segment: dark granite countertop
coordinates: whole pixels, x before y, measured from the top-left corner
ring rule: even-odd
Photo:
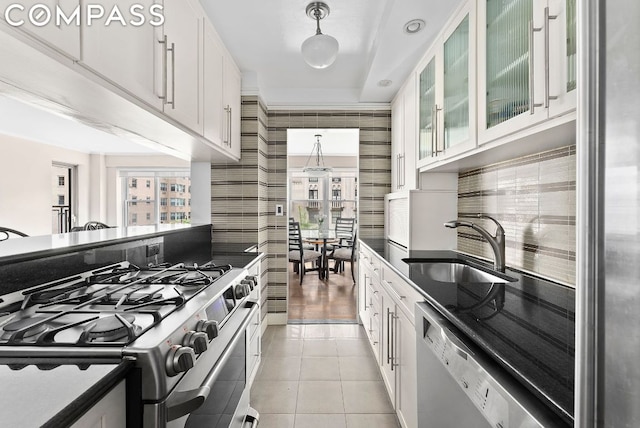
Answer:
[[[82,369],[75,365],[61,365],[52,369],[41,369],[34,365],[28,365],[18,370],[7,364],[0,364],[0,403],[0,419],[4,427],[56,427],[69,426],[90,408],[126,376],[133,366],[133,362],[125,361],[120,363],[104,364],[94,364]]]
[[[364,239],[360,241],[382,257],[394,270],[405,278],[429,303],[462,332],[504,367],[557,414],[569,425],[573,425],[575,307],[575,289],[516,270],[507,268],[505,275],[517,281],[509,282],[502,286],[494,286],[490,283],[478,284],[454,284],[434,281],[427,277],[419,264],[409,264],[402,261],[391,262],[384,240]],[[409,251],[409,258],[415,261],[422,260],[429,262],[446,261],[458,261],[491,271],[492,265],[484,261],[453,251]]]

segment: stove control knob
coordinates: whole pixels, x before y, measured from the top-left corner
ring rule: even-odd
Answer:
[[[193,348],[187,346],[173,345],[168,353],[166,361],[166,371],[169,376],[175,376],[192,368],[195,363],[195,353]]]
[[[241,281],[241,284],[245,285],[250,289],[248,290],[252,290],[254,289],[254,285],[253,281],[246,279]]]
[[[183,338],[183,346],[192,347],[196,355],[198,355],[202,353],[208,349],[208,335],[204,332],[189,331]]]
[[[248,285],[246,284],[240,283],[242,284],[237,284],[235,287],[235,295],[237,299],[240,299],[245,297],[250,294],[250,290]]]
[[[210,341],[218,336],[218,322],[214,320],[201,320],[197,323],[195,331],[200,332],[204,332],[207,336]]]

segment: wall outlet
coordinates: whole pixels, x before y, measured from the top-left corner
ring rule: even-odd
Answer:
[[[284,214],[283,205],[281,204],[276,204],[276,208],[275,213],[276,216],[283,216]]]
[[[151,257],[159,254],[160,252],[160,244],[158,243],[156,244],[150,244],[146,246],[146,255],[147,257]]]

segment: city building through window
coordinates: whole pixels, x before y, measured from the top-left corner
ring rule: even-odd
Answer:
[[[191,217],[190,206],[187,202],[190,198],[190,183],[189,170],[185,171],[120,171],[126,185],[122,188],[125,190],[123,204],[124,216],[127,225],[148,225],[170,223],[182,223],[189,222]],[[145,185],[137,186],[138,180],[144,180]]]

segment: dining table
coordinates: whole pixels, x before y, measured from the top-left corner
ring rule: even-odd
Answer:
[[[329,280],[329,263],[327,255],[327,244],[331,244],[339,242],[339,238],[335,237],[335,231],[332,230],[326,231],[315,229],[310,229],[306,230],[302,230],[301,235],[303,242],[313,244],[317,250],[319,249],[322,254],[319,269],[319,276],[321,280]]]

